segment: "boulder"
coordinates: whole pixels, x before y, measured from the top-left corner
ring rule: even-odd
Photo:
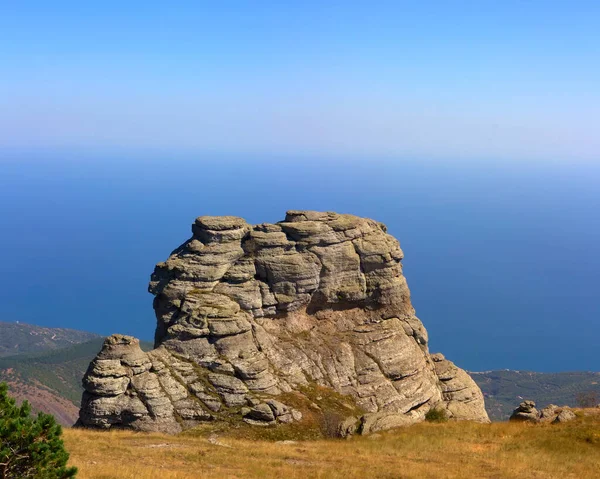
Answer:
[[[536,407],[535,402],[530,400],[525,400],[519,404],[519,406],[515,409],[510,417],[510,421],[520,421],[539,422],[540,414]]]
[[[267,422],[271,423],[275,421],[275,416],[271,408],[267,403],[261,403],[256,406],[250,409],[244,417],[251,420]]]
[[[539,413],[538,418],[540,422],[552,422],[555,418],[557,414],[557,409],[558,411],[559,407],[553,404],[550,404],[539,411]]]
[[[557,415],[555,419],[554,418],[553,423],[561,423],[571,421],[577,418],[574,412],[567,408],[563,408]]]

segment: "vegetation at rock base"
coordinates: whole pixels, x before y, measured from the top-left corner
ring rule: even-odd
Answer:
[[[216,421],[208,421],[182,433],[183,436],[194,437],[202,437],[217,436],[223,438],[229,438],[242,439],[250,441],[282,441],[286,440],[305,441],[312,441],[329,438],[339,438],[341,434],[340,425],[350,417],[358,418],[366,412],[357,406],[352,397],[337,393],[329,388],[311,384],[300,387],[298,391],[280,394],[278,398],[302,413],[302,420],[286,424],[276,424],[261,426],[251,425],[244,422],[241,417],[224,414]]]
[[[426,413],[425,417],[426,421],[433,422],[444,422],[448,421],[448,417],[446,411],[443,409],[434,408],[432,409]]]
[[[65,449],[61,437],[62,431],[61,426],[57,424],[53,416],[41,413],[36,417],[31,417],[31,408],[26,401],[17,407],[16,401],[8,395],[8,386],[4,383],[0,383],[0,478],[5,479],[65,479],[75,477],[77,469],[73,467],[66,467],[69,456]]]
[[[97,431],[77,429],[65,429],[65,442],[71,453],[71,463],[79,468],[79,479],[135,478],[140,479],[244,478],[341,478],[346,479],[370,477],[388,479],[434,478],[457,479],[471,478],[578,479],[597,478],[600,467],[600,408],[577,411],[578,419],[562,424],[499,423],[483,424],[468,422],[422,423],[368,436],[355,436],[347,440],[329,439],[303,441],[261,440],[245,437],[246,430],[230,430],[228,435],[218,435],[213,431],[194,435],[187,433],[174,436],[126,431]]]

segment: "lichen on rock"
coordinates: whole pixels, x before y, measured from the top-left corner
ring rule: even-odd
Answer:
[[[203,422],[234,416],[251,424],[278,424],[301,420],[302,413],[277,400],[277,396],[313,384],[326,387],[350,397],[364,413],[356,425],[364,433],[421,421],[430,409],[443,407],[452,418],[488,421],[481,392],[468,374],[440,355],[429,355],[427,332],[415,313],[402,269],[403,254],[398,243],[380,222],[350,215],[305,211],[289,211],[282,223],[251,225],[236,217],[198,217],[192,227],[193,236],[154,269],[148,290],[153,294],[157,324],[154,351],[142,352],[136,339],[119,335],[110,336],[86,373],[80,418],[82,426],[107,428],[114,427],[177,432]]]

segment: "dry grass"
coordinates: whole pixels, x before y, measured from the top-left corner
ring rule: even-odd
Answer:
[[[79,479],[137,478],[141,479],[236,478],[374,478],[549,478],[600,478],[600,410],[579,411],[577,421],[558,425],[501,423],[487,425],[463,422],[451,422],[440,424],[425,423],[367,437],[357,437],[347,440],[320,440],[285,443],[262,440],[242,439],[222,434],[215,441],[214,432],[206,432],[209,436],[187,434],[176,436],[119,431],[101,432],[65,429],[65,443],[71,454],[71,464],[79,467]]]

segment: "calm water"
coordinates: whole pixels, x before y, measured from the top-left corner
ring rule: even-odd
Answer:
[[[171,250],[189,237],[191,224],[195,216],[227,214],[242,216],[252,223],[281,221],[287,209],[333,210],[371,217],[387,223],[390,233],[398,238],[405,253],[405,270],[417,312],[429,331],[431,351],[440,351],[466,369],[477,370],[503,368],[551,371],[583,369],[599,371],[598,346],[600,339],[600,168],[592,166],[499,164],[483,166],[445,163],[339,161],[211,158],[142,160],[120,157],[98,158],[11,156],[0,156],[0,305],[0,319],[83,329],[105,334],[120,332],[152,339],[155,322],[146,283],[155,263],[166,259]]]

